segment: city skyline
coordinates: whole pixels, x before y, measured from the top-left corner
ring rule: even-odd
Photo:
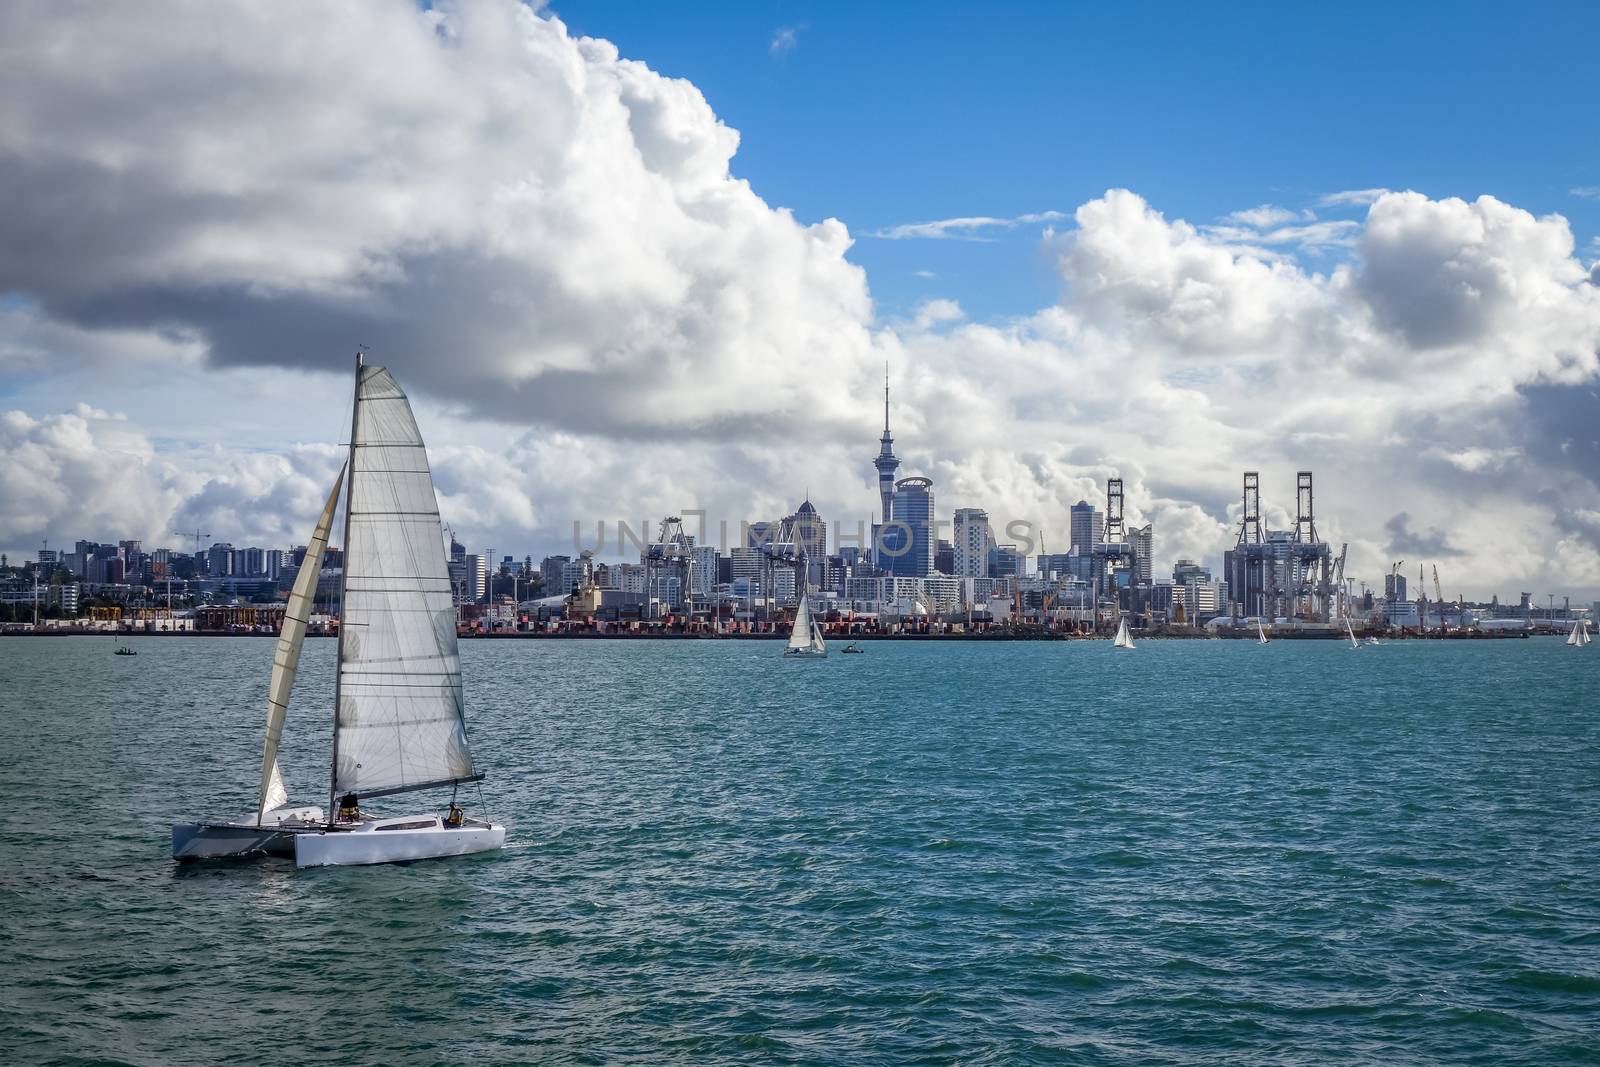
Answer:
[[[1291,528],[1294,472],[1317,470],[1323,538],[1350,545],[1350,572],[1375,585],[1395,559],[1435,559],[1469,598],[1555,589],[1600,596],[1597,400],[1599,179],[1582,110],[1566,138],[1527,142],[1526,120],[1483,110],[1475,144],[1519,150],[1517,165],[1446,151],[1453,131],[1423,121],[1462,81],[1425,86],[1389,73],[1400,107],[1327,126],[1332,144],[1252,154],[1248,173],[1168,155],[1129,152],[1071,114],[1073,167],[1003,155],[1018,187],[1007,194],[979,162],[910,138],[906,163],[927,181],[894,201],[815,162],[784,178],[782,137],[828,120],[827,95],[861,86],[861,69],[827,64],[882,15],[821,7],[806,19],[756,4],[738,13],[725,59],[692,49],[705,14],[619,26],[603,9],[488,4],[440,13],[355,4],[345,19],[252,33],[229,8],[159,35],[112,8],[52,19],[60,50],[12,49],[0,77],[16,120],[0,129],[0,184],[34,211],[6,222],[0,292],[0,544],[15,560],[60,537],[156,538],[198,526],[263,546],[301,543],[338,463],[349,351],[365,342],[406,379],[431,442],[444,520],[475,544],[559,552],[575,519],[666,516],[697,506],[731,520],[788,515],[805,491],[830,521],[871,520],[882,491],[872,460],[885,361],[893,377],[895,478],[929,477],[943,522],[960,507],[1035,522],[1066,545],[1072,504],[1101,502],[1107,478],[1125,479],[1129,529],[1154,524],[1157,573],[1186,558],[1217,565],[1233,538],[1239,472],[1260,470],[1265,526]],[[1150,30],[1150,56],[1126,71],[1084,60],[1105,88],[1104,123],[1150,113],[1115,93],[1145,68],[1185,52],[1175,26]],[[1498,38],[1468,16],[1448,48],[1408,22],[1395,31],[1421,70],[1442,71]],[[348,132],[398,109],[413,120],[385,160],[347,159]],[[904,106],[863,92],[858,115],[840,115],[839,167],[864,159],[863,126]],[[1435,152],[1365,154],[1386,162],[1360,170],[1328,163],[1362,131],[1388,144],[1414,138]],[[1028,72],[986,88],[988,109],[1050,93],[1060,75]],[[398,79],[347,79],[375,38],[392,42]],[[930,43],[929,64],[959,48],[957,28],[938,12],[909,32]],[[1515,91],[1531,100],[1582,94],[1560,62]],[[957,136],[980,137],[974,105],[927,83]],[[1349,11],[1304,61],[1325,65],[1362,17]],[[314,137],[295,122],[303,92],[326,102],[329,129]],[[219,92],[244,62],[260,80],[250,100]],[[1079,36],[1100,31],[1095,17],[1031,12]],[[2,14],[9,43],[38,36],[20,8]],[[312,70],[288,44],[315,39],[324,51]],[[109,95],[75,77],[85,67],[108,70]],[[770,34],[806,22],[777,55]],[[494,95],[497,76],[521,86],[513,100]],[[182,126],[152,126],[149,116],[179,113]]]

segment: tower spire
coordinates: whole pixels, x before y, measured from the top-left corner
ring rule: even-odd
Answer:
[[[884,430],[886,437],[889,433],[889,365],[886,359],[885,364],[885,421]]]

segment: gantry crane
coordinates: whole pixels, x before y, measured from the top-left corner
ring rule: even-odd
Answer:
[[[1437,603],[1440,613],[1440,634],[1447,632],[1444,611],[1444,600],[1438,572],[1437,565],[1433,563],[1432,568],[1433,583],[1435,590]]]

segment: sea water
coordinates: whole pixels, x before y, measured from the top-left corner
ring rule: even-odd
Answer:
[[[169,859],[170,822],[245,813],[255,797],[271,640],[134,638],[138,657],[113,657],[114,639],[0,638],[0,1055],[9,1063],[896,1063],[1600,1063],[1600,654],[1556,641],[1400,642],[1356,651],[1341,642],[1146,641],[1127,653],[1103,643],[875,642],[861,655],[785,662],[776,642],[464,641],[471,744],[488,780],[461,800],[511,827],[503,853],[405,866],[299,871],[279,858],[179,866]],[[295,800],[326,803],[333,641],[308,641],[281,760]],[[443,810],[447,794],[384,800],[384,811]]]

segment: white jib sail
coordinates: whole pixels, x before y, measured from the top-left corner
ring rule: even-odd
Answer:
[[[436,498],[425,447],[405,394],[384,367],[365,366],[359,372],[352,437],[334,760],[334,794],[383,795],[474,778],[475,772],[465,733],[462,683],[453,603]]]
[[[1120,648],[1133,648],[1134,646],[1125,619],[1119,621],[1119,627],[1114,640],[1114,646]]]
[[[1347,631],[1352,647],[1359,647],[1359,644],[1354,634],[1352,625],[1348,617],[1344,620],[1346,621]]]
[[[788,643],[788,649],[807,649],[812,647],[812,627],[808,604],[808,598],[802,590],[792,630]]]
[[[1269,643],[1266,635],[1265,634],[1263,625],[1258,618],[1258,643],[1263,644]]]
[[[313,604],[318,580],[332,522],[344,477],[342,468],[319,516],[287,601],[283,622],[275,652],[269,685],[269,702],[257,812],[257,826],[266,812],[286,804],[288,799],[276,757],[306,629]]]

